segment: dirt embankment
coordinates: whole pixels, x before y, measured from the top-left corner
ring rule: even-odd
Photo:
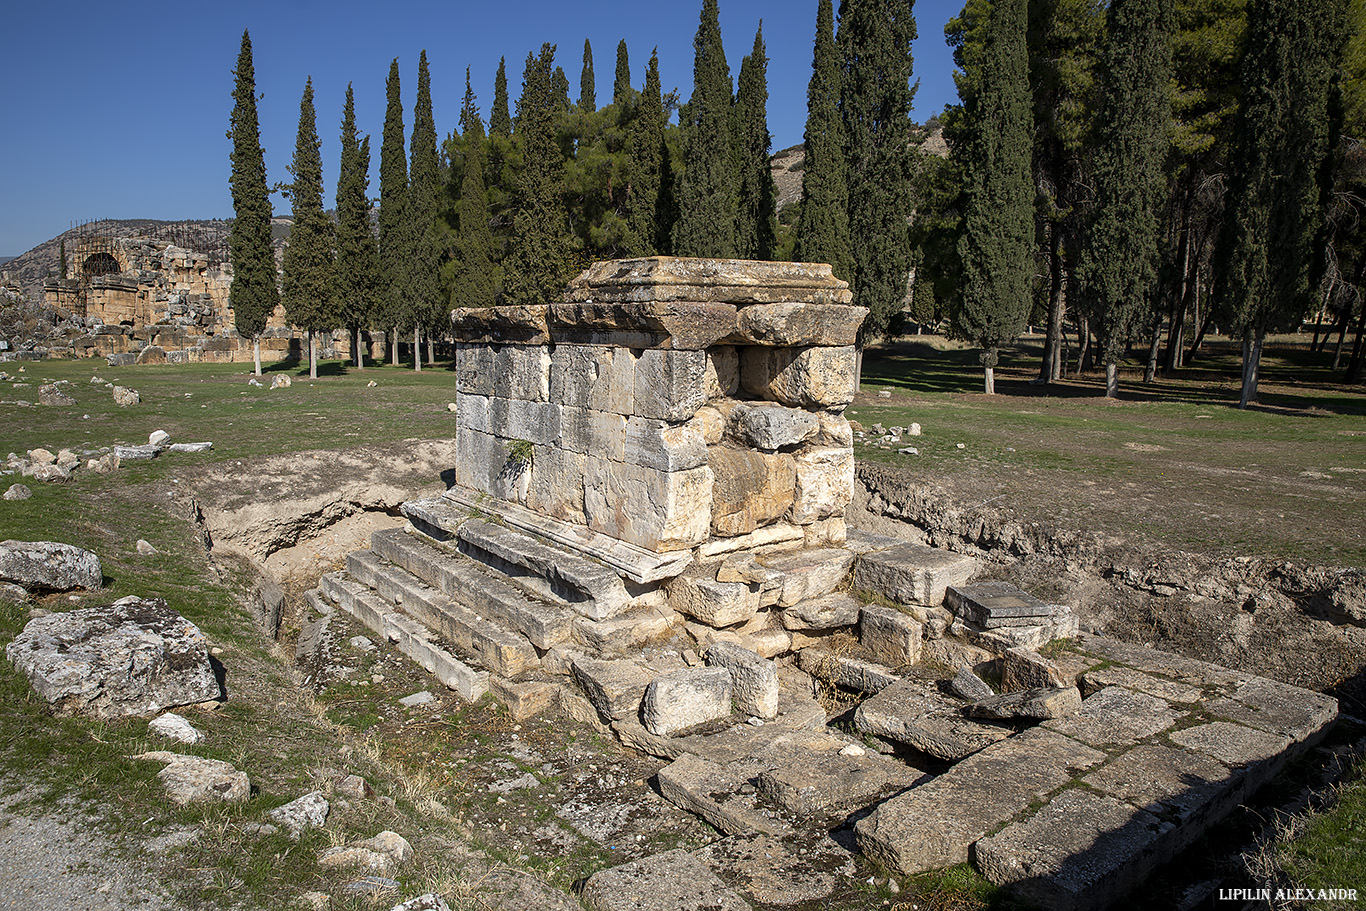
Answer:
[[[1121,638],[1277,678],[1339,696],[1346,712],[1366,715],[1366,571],[1303,565],[1262,557],[1215,557],[1175,550],[1147,542],[1104,536],[1082,529],[1058,528],[985,502],[967,502],[946,484],[914,477],[882,464],[858,463],[852,523],[982,557],[988,576],[1009,580],[1044,598],[1072,603],[1087,627]]]

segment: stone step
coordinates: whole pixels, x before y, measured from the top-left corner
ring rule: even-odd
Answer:
[[[478,701],[489,689],[489,671],[472,667],[430,636],[424,628],[409,617],[399,614],[364,586],[340,573],[330,573],[321,578],[319,587],[322,594],[378,634],[396,643],[400,651],[431,673],[443,684],[470,702]]]
[[[479,615],[469,608],[453,600],[400,567],[388,562],[372,551],[357,551],[348,556],[346,572],[357,581],[374,589],[381,598],[402,608],[405,613],[474,656],[485,669],[505,677],[514,677],[539,663],[538,655],[530,642]]]
[[[859,589],[878,593],[897,603],[935,606],[944,602],[947,587],[966,584],[976,572],[977,561],[968,556],[920,544],[904,543],[886,549],[870,551],[859,556],[854,563],[853,585]]]
[[[524,636],[537,648],[544,651],[569,641],[574,612],[564,605],[532,596],[501,574],[462,554],[428,542],[418,535],[406,534],[404,529],[396,528],[374,532],[371,543],[373,552],[410,573],[476,613]]]
[[[461,524],[456,533],[461,551],[519,579],[540,593],[562,599],[578,613],[592,620],[608,620],[630,606],[631,599],[620,576],[611,568],[560,548],[546,544],[528,535],[478,519],[472,518]]]
[[[957,762],[993,743],[1009,738],[1015,731],[1003,725],[963,717],[962,708],[968,703],[942,695],[924,681],[914,678],[904,678],[893,683],[862,703],[855,712],[854,727],[862,733],[898,742],[945,761]]]

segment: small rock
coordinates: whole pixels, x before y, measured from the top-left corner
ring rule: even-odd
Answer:
[[[66,591],[77,588],[92,590],[102,588],[102,567],[98,557],[92,552],[59,542],[28,542],[8,540],[0,543],[0,580],[16,583],[29,590]]]
[[[966,712],[970,717],[994,719],[1007,719],[1020,718],[1046,720],[1066,717],[1081,709],[1081,696],[1076,687],[1063,688],[1037,688],[989,697],[967,707]]]
[[[450,911],[449,907],[443,898],[433,893],[428,893],[406,901],[394,907],[391,911]]]
[[[267,817],[284,826],[295,838],[306,828],[323,826],[330,810],[330,805],[320,792],[314,791],[269,812]]]
[[[399,704],[407,708],[412,708],[429,704],[437,701],[437,698],[429,691],[425,690],[405,697],[398,700]]]
[[[866,755],[866,751],[861,745],[850,743],[839,751],[840,755],[848,757],[856,757]]]
[[[370,839],[347,846],[327,849],[319,857],[319,865],[329,868],[366,867],[377,873],[386,873],[412,857],[413,851],[406,839],[394,832],[386,830]]]
[[[148,445],[157,446],[163,446],[169,443],[171,439],[170,434],[162,430],[155,430],[149,436]]]
[[[39,404],[46,406],[68,406],[76,404],[76,399],[58,389],[56,385],[49,384],[39,386]]]
[[[248,384],[252,386],[258,387],[262,387],[264,385],[254,377],[253,377],[248,380]]]
[[[39,448],[28,452],[28,456],[31,462],[36,466],[55,464],[58,458],[50,451],[44,448]]]
[[[391,892],[397,892],[400,884],[396,881],[382,876],[369,876],[347,884],[343,889],[347,892],[353,894],[385,894]]]
[[[298,905],[306,911],[329,911],[331,904],[331,897],[325,893],[317,891],[310,891],[301,895],[298,901]]]
[[[33,471],[33,478],[37,481],[50,483],[70,481],[72,475],[70,469],[60,464],[38,465]]]
[[[213,442],[197,442],[195,443],[173,443],[168,447],[168,451],[174,453],[199,453],[211,450],[213,446]]]
[[[23,484],[17,483],[10,486],[3,495],[3,500],[25,500],[31,498],[32,492],[30,488]]]
[[[350,774],[341,779],[336,785],[335,790],[338,795],[354,798],[366,798],[374,795],[374,789],[365,778],[354,774]]]
[[[911,423],[907,431],[908,435],[915,436],[920,436],[922,432],[921,425],[917,423]]]
[[[898,450],[899,454],[919,455],[919,450],[915,447],[904,447]]]
[[[91,377],[90,384],[103,384],[105,381],[96,375]]]
[[[292,386],[292,380],[288,375],[280,374],[274,377],[270,385],[270,389],[275,389],[286,388]]]
[[[361,635],[350,638],[349,643],[352,647],[365,652],[373,652],[378,649],[368,637]]]
[[[892,395],[892,391],[888,389],[878,391],[878,397],[883,398],[890,398]]]
[[[149,731],[180,742],[190,744],[197,743],[203,740],[203,734],[192,726],[190,722],[182,716],[175,713],[168,712],[154,719],[149,725]]]
[[[140,403],[140,394],[135,390],[116,385],[113,390],[113,399],[116,404],[122,407],[136,405]]]
[[[367,383],[367,387],[372,388],[377,386],[378,385],[376,381],[372,380]]]
[[[949,685],[951,692],[964,699],[975,702],[981,700],[990,698],[995,695],[991,687],[969,668],[963,667]]]
[[[139,539],[136,543],[137,552],[142,555],[154,555],[160,552],[155,547],[145,540]]]
[[[180,806],[202,802],[234,802],[244,800],[250,795],[250,784],[247,775],[226,762],[164,751],[154,751],[131,757],[138,760],[160,761],[168,764],[157,775],[172,802]]]
[[[453,413],[457,411],[457,407],[456,403],[450,402],[447,406],[447,411]]]
[[[957,449],[961,450],[966,448],[964,443],[957,443],[956,446]]]

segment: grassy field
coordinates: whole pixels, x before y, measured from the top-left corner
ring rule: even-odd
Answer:
[[[260,637],[237,600],[243,582],[230,565],[211,567],[196,543],[194,526],[165,503],[181,466],[248,461],[269,454],[453,436],[454,376],[443,363],[422,372],[382,367],[357,371],[326,362],[316,382],[292,364],[267,371],[292,376],[292,387],[273,390],[252,385],[244,364],[109,368],[99,361],[0,363],[0,455],[40,447],[91,451],[117,443],[138,444],[159,428],[181,442],[211,440],[213,451],[129,464],[113,476],[79,472],[70,484],[30,484],[32,499],[0,504],[0,538],[63,540],[101,554],[108,585],[103,592],[48,598],[44,606],[62,609],[131,595],[164,597],[220,646],[233,698],[220,710],[191,717],[210,739],[191,751],[243,765],[260,791],[243,806],[177,811],[160,797],[155,765],[127,758],[153,746],[143,720],[103,723],[54,719],[5,661],[0,663],[0,788],[25,794],[35,807],[100,807],[110,833],[133,842],[193,826],[208,832],[163,862],[187,907],[285,907],[307,888],[333,893],[337,909],[393,906],[341,892],[346,878],[319,870],[315,854],[329,844],[394,828],[419,846],[419,860],[399,877],[407,895],[436,887],[476,908],[477,868],[440,847],[453,831],[473,839],[488,856],[532,867],[562,886],[616,860],[605,850],[561,859],[481,837],[467,822],[473,812],[534,813],[534,807],[494,805],[475,769],[512,729],[511,721],[491,705],[449,709],[429,726],[413,725],[376,707],[429,684],[420,671],[396,662],[364,664],[355,684],[316,693],[304,688],[285,651]],[[1199,367],[1147,387],[1126,376],[1119,402],[1103,400],[1098,376],[1031,387],[1034,351],[1026,344],[999,368],[997,397],[980,395],[975,353],[937,339],[910,340],[866,355],[863,390],[849,415],[864,426],[922,424],[924,434],[887,448],[858,447],[859,458],[891,462],[972,502],[991,500],[1026,515],[1208,552],[1261,554],[1329,564],[1366,565],[1366,389],[1336,386],[1325,366],[1296,346],[1269,351],[1260,407],[1236,410],[1236,352],[1217,345]],[[341,770],[366,774],[392,803],[336,804],[328,828],[297,841],[254,833],[268,810],[328,782]],[[1337,847],[1359,832],[1366,790],[1359,778],[1345,790],[1341,810],[1319,816],[1323,839],[1306,838],[1286,862],[1305,883],[1362,876],[1361,851],[1344,861]],[[998,908],[1005,899],[961,869],[898,895],[898,907]],[[9,641],[25,623],[29,606],[0,601],[0,640]],[[62,381],[76,406],[37,407],[38,384]],[[143,403],[126,409],[114,404],[106,382],[137,388]],[[661,850],[694,836],[670,829],[648,844]],[[519,732],[527,740],[563,733],[532,724]],[[158,554],[139,555],[137,540],[152,542]],[[896,452],[907,444],[921,450],[915,457]]]

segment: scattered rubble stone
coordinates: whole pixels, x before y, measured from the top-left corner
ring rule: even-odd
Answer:
[[[406,839],[397,833],[386,830],[369,839],[349,845],[334,847],[324,850],[319,856],[319,864],[325,868],[365,868],[379,874],[389,873],[412,857],[413,849]]]
[[[39,387],[39,404],[46,406],[68,406],[77,404],[76,400],[68,394],[62,391],[55,384],[46,384]]]
[[[1064,718],[1081,710],[1082,701],[1079,691],[1074,687],[1044,688],[1040,687],[992,696],[974,703],[966,710],[973,718],[1010,719],[1018,718],[1044,720]]]
[[[0,580],[15,583],[34,591],[66,591],[78,588],[93,590],[101,588],[103,584],[102,568],[98,557],[89,551],[61,542],[29,542],[9,540],[0,543]]]
[[[676,849],[595,873],[587,879],[581,898],[585,906],[593,911],[696,911],[704,908],[710,911],[749,911],[750,906],[728,887],[704,864],[683,849]]]
[[[180,742],[190,744],[198,743],[204,739],[203,734],[199,731],[185,718],[178,714],[168,712],[152,720],[149,724],[149,731]]]
[[[122,407],[136,405],[140,403],[140,394],[135,390],[116,385],[113,390],[113,399],[116,404]]]
[[[13,501],[29,499],[32,495],[31,489],[25,485],[20,483],[15,483],[8,488],[3,495],[3,499]]]
[[[330,809],[328,801],[316,790],[270,811],[267,816],[287,829],[296,837],[307,828],[320,827],[324,825]]]
[[[194,803],[235,802],[246,800],[250,792],[250,783],[247,775],[226,762],[194,756],[190,756],[163,751],[154,751],[136,755],[133,759],[164,762],[166,766],[157,775],[170,799],[180,807]]]

